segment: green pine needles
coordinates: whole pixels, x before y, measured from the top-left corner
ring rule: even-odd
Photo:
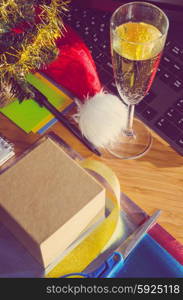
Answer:
[[[64,28],[62,16],[67,9],[68,1],[60,0],[0,0],[0,107],[2,107],[13,101],[16,97],[21,101],[34,97],[34,89],[27,82],[25,78],[27,73],[35,71],[55,58],[57,54],[57,50],[55,45],[55,41],[61,34]]]

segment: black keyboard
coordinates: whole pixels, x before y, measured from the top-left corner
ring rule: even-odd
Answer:
[[[169,34],[162,59],[155,79],[149,94],[136,106],[136,116],[140,119],[170,144],[179,154],[183,155],[183,41],[176,42],[171,39],[175,36]],[[105,88],[110,92],[119,96],[116,88],[113,73],[110,50],[110,38],[109,33],[111,13],[93,9],[88,9],[75,7],[71,7],[70,11],[64,20],[66,23],[76,30],[83,39],[90,50],[97,67],[98,74],[101,81]]]

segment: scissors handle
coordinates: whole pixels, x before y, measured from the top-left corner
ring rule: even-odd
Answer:
[[[119,272],[123,265],[124,261],[124,259],[121,253],[119,252],[113,252],[98,268],[93,271],[89,273],[72,273],[59,277],[62,278],[67,278],[75,276],[78,276],[84,278],[113,278]]]
[[[119,252],[113,252],[100,266],[99,268],[98,268],[94,271],[88,274],[88,277],[93,278],[110,278],[115,277],[115,276],[119,271],[122,267],[124,262],[124,259],[121,253]]]

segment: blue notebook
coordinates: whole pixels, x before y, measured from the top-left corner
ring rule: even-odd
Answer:
[[[152,277],[171,278],[169,277],[178,278],[183,278],[183,266],[176,260],[150,236],[151,235],[146,234],[142,241],[139,244],[131,254],[126,260],[123,266],[115,276],[115,277],[120,278],[130,278],[134,277],[138,278],[147,277]]]

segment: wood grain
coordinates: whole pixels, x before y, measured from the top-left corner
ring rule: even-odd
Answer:
[[[133,201],[149,214],[151,214],[157,209],[162,209],[163,212],[159,219],[159,224],[178,240],[182,243],[183,241],[183,161],[183,157],[176,153],[167,143],[154,133],[152,133],[153,137],[153,144],[149,152],[143,157],[139,159],[126,161],[114,158],[115,159],[106,159],[98,157],[92,153],[66,129],[58,122],[49,131],[53,131],[65,140],[68,144],[85,157],[91,157],[103,161],[115,171],[120,181],[122,191],[128,195]],[[4,134],[7,138],[15,144],[16,155],[19,155],[33,143],[41,137],[39,134],[27,134],[17,127],[1,114],[0,117],[0,132]],[[12,162],[11,161],[4,165],[6,166]]]

